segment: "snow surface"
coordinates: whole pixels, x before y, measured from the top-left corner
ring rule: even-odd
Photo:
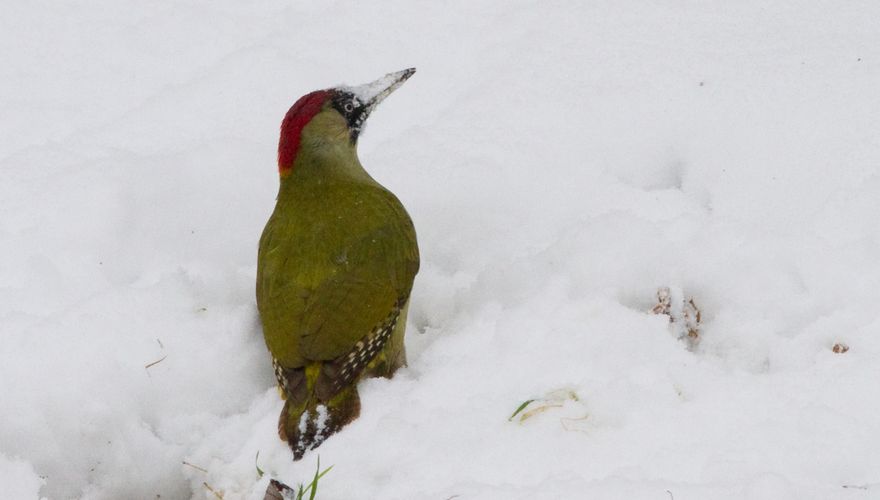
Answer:
[[[261,498],[271,475],[291,485],[311,479],[317,462],[334,468],[319,482],[321,499],[880,499],[880,90],[880,4],[873,2],[736,2],[392,1],[379,5],[351,0],[296,5],[280,2],[105,2],[8,2],[0,19],[0,339],[0,497],[16,499],[212,499]],[[279,122],[300,94],[344,82],[356,85],[413,65],[419,72],[374,113],[359,152],[370,173],[400,196],[416,222],[423,258],[410,309],[409,366],[393,379],[363,382],[361,418],[295,464],[274,430],[281,405],[259,329],[253,290],[257,241],[277,191],[275,156]],[[692,295],[703,313],[703,338],[694,351],[673,336],[665,317],[648,314],[660,285]],[[507,417],[529,398],[550,406],[521,422]],[[838,341],[851,346],[845,355],[831,352]]]

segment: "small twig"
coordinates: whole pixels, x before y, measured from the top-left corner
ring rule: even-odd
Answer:
[[[214,490],[207,482],[203,482],[203,484],[211,493],[215,495],[218,499],[223,500],[223,495]]]
[[[702,315],[700,310],[696,305],[693,298],[689,298],[683,305],[682,312],[682,317],[688,340],[691,348],[695,347],[695,345],[700,339],[700,331],[699,331],[702,321]]]
[[[190,463],[183,461],[182,464],[193,468],[198,470],[204,473],[208,473],[208,470]]]
[[[668,287],[660,287],[657,291],[657,304],[649,311],[654,314],[668,316],[670,324],[672,324],[679,339],[685,339],[690,350],[695,349],[701,338],[702,314],[693,297],[681,300],[681,304],[677,303],[680,293],[676,293],[676,303],[673,305],[672,290]]]
[[[161,358],[153,362],[149,363],[146,366],[145,364],[145,369],[148,369],[153,366],[163,361],[167,358],[167,355],[166,355]]]
[[[844,488],[854,489],[867,490],[873,485],[869,484],[866,484],[862,485],[845,485],[841,486]]]
[[[673,494],[670,490],[666,490],[666,491],[669,495],[671,500],[674,500],[674,496]]]
[[[658,303],[650,310],[654,314],[664,314],[671,317],[670,314],[671,302],[670,289],[667,287],[658,288],[657,293]]]
[[[160,339],[157,338],[156,340],[161,349],[164,349],[164,346]]]

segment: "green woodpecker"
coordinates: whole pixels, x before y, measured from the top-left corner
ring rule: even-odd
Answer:
[[[290,444],[295,461],[358,416],[360,409],[357,384],[364,376],[391,376],[406,363],[404,340],[408,300],[420,262],[413,222],[397,197],[373,179],[363,168],[357,154],[357,142],[366,120],[376,106],[415,72],[413,68],[390,74],[370,84],[315,91],[300,98],[288,111],[282,123],[278,155],[280,187],[274,211],[266,225],[259,244],[256,295],[266,343],[271,354],[278,384],[285,402],[278,424],[279,436]]]

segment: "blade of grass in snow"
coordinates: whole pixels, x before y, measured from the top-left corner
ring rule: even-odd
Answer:
[[[535,401],[535,399],[529,399],[520,404],[517,408],[511,415],[508,419],[508,421],[511,421],[531,403]]]
[[[306,494],[309,493],[308,500],[314,500],[316,497],[319,480],[325,476],[334,466],[331,466],[321,472],[320,465],[320,458],[318,456],[315,474],[311,482],[307,485],[300,483],[297,490],[296,500],[303,500]]]

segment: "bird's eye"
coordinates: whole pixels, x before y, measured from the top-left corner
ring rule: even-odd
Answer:
[[[354,104],[350,101],[344,105],[344,108],[345,112],[349,113],[353,111],[354,107]]]

